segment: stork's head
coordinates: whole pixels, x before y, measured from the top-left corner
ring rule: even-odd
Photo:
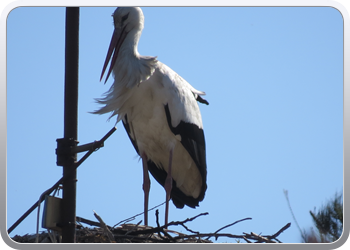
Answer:
[[[101,75],[100,81],[101,80],[105,72],[108,63],[111,59],[110,67],[106,77],[106,82],[110,74],[117,59],[120,48],[128,36],[128,42],[131,47],[136,48],[144,23],[144,17],[142,11],[139,7],[118,7],[113,14],[114,24],[115,27],[105,61]]]
[[[143,29],[144,21],[144,16],[142,10],[138,7],[118,7],[112,15],[114,20],[114,25],[116,29],[121,28],[122,30],[125,26],[125,32],[129,32],[133,29],[137,30],[141,30]]]

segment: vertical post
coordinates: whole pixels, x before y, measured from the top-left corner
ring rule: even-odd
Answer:
[[[66,23],[65,58],[65,89],[64,96],[65,94],[64,105],[64,139],[70,142],[69,143],[70,147],[74,147],[77,142],[77,128],[78,106],[78,67],[79,45],[79,7],[66,7]],[[75,228],[76,230],[76,176],[76,170],[72,172],[72,170],[77,159],[77,154],[72,154],[63,166],[63,177],[68,177],[63,184],[63,212],[62,239],[63,243],[74,243],[76,238]]]

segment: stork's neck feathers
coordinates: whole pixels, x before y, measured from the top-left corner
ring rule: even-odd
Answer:
[[[141,30],[131,30],[128,34],[123,43],[118,54],[118,57],[113,69],[115,81],[114,85],[116,84],[124,86],[128,88],[132,88],[139,85],[142,82],[150,78],[150,77],[154,72],[156,67],[157,61],[156,57],[145,56],[141,56],[138,52],[137,47],[141,34]]]
[[[139,54],[137,49],[140,37],[141,37],[142,29],[140,26],[139,28],[135,28],[128,32],[128,33],[120,49],[120,52],[118,53],[126,54],[126,56],[137,57]]]

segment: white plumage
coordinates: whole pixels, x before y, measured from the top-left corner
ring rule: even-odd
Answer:
[[[111,117],[117,115],[117,123],[121,120],[136,150],[143,160],[145,203],[145,222],[147,226],[148,193],[150,187],[148,170],[159,183],[165,187],[167,203],[165,216],[167,224],[168,212],[168,201],[171,197],[176,207],[181,208],[185,205],[192,207],[198,206],[198,202],[203,200],[206,189],[206,168],[205,141],[201,116],[197,101],[207,104],[209,103],[200,97],[206,93],[197,90],[171,69],[153,57],[139,55],[137,47],[144,23],[144,17],[140,8],[134,7],[118,7],[113,15],[115,28],[100,79],[102,79],[108,63],[111,58],[111,64],[106,78],[106,82],[112,70],[115,80],[110,89],[106,92],[104,97],[97,101],[104,106],[93,113],[100,114],[112,112]]]

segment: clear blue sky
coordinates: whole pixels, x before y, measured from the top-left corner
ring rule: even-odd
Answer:
[[[200,105],[207,143],[208,189],[204,200],[197,209],[176,209],[171,202],[169,221],[181,220],[209,211],[209,216],[201,217],[188,224],[191,229],[203,232],[213,232],[225,225],[246,217],[252,217],[251,221],[242,222],[223,231],[234,234],[250,233],[273,234],[290,221],[293,225],[278,238],[284,242],[300,242],[301,238],[282,191],[287,189],[294,213],[301,227],[307,229],[313,225],[308,210],[317,209],[343,187],[343,22],[341,14],[335,8],[317,7],[272,8],[266,7],[212,7],[144,7],[145,25],[139,44],[139,54],[155,56],[174,70],[196,88],[206,92],[210,106]],[[63,137],[64,61],[65,8],[53,7],[22,7],[14,10],[8,15],[7,35],[7,229],[39,198],[42,192],[53,185],[62,175],[62,168],[56,165],[56,139]],[[117,124],[118,130],[106,141],[105,146],[93,154],[78,170],[77,195],[77,216],[95,220],[92,210],[96,211],[109,226],[143,211],[142,170],[141,163],[121,124]],[[113,29],[112,14],[115,8],[87,7],[80,10],[79,117],[78,138],[81,145],[99,139],[115,125],[115,117],[108,121],[108,115],[99,116],[88,113],[99,106],[93,101],[108,90],[112,82],[111,77],[105,86],[99,78]],[[36,210],[9,235],[34,233],[36,229]],[[150,207],[160,204],[165,200],[165,191],[152,177],[151,182]],[[156,226],[154,210],[149,213],[150,225]],[[164,222],[164,206],[159,208],[161,223]],[[234,239],[222,238],[218,242],[235,242]],[[136,223],[144,217],[140,216],[131,223]],[[181,227],[172,229],[187,232]]]

